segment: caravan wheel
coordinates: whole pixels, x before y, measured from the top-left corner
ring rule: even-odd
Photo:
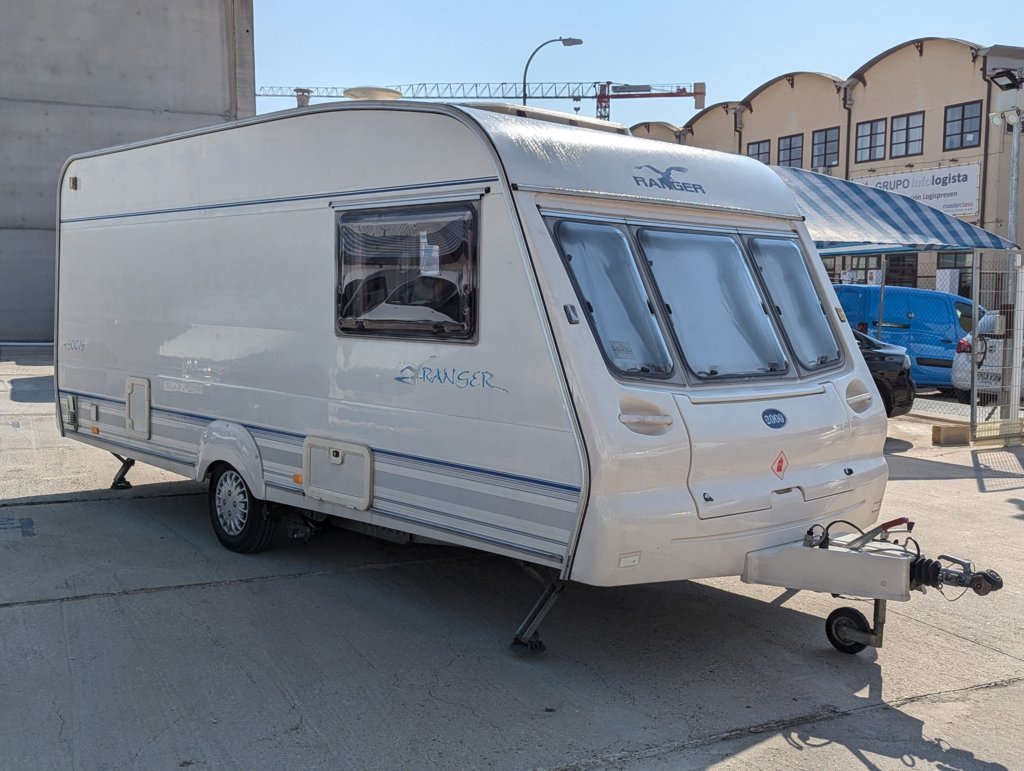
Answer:
[[[225,464],[217,467],[212,476],[209,491],[209,510],[214,531],[221,544],[230,550],[240,553],[254,553],[265,550],[269,545],[276,531],[277,520],[267,516],[265,503],[254,496],[242,477],[234,468]]]

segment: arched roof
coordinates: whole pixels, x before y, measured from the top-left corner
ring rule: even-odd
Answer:
[[[843,79],[833,75],[825,73],[798,71],[783,74],[769,80],[758,87],[739,102],[748,109],[752,109],[752,100],[768,88],[782,80],[793,78],[797,76],[809,76],[827,79],[838,86],[843,83]]]
[[[679,131],[681,128],[666,121],[640,121],[640,122],[630,127],[631,132],[641,126],[661,126],[674,133]]]
[[[710,105],[690,118],[681,128],[688,129],[692,127],[694,123],[698,121],[707,114],[717,109],[727,112],[737,106],[740,102],[732,101],[724,101]]]
[[[943,37],[923,37],[910,40],[892,47],[874,57],[861,66],[850,76],[849,81],[856,80],[864,81],[864,76],[874,65],[896,52],[908,46],[915,45],[922,45],[929,41],[942,41],[960,44],[970,49],[975,53],[984,47],[980,45],[960,39]]]

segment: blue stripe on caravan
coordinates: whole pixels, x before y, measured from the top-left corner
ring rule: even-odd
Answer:
[[[443,525],[397,512],[391,512],[372,506],[369,510],[372,514],[410,523],[421,525],[432,530],[445,532],[465,538],[470,540],[498,545],[511,551],[528,554],[550,560],[559,564],[564,561],[564,555],[560,553],[551,553],[501,539],[489,537],[476,533],[465,531],[459,528]]]
[[[187,466],[195,466],[195,460],[154,450],[149,447],[142,447],[130,444],[110,438],[108,435],[98,435],[94,440],[119,447],[137,454],[148,455],[165,459]],[[86,434],[82,435],[92,439],[92,435]]]
[[[230,202],[225,202],[185,207],[177,207],[63,219],[60,224],[67,224],[138,217],[235,208],[258,205],[309,201],[394,192],[401,192],[448,187],[470,184],[494,183],[499,180],[495,177],[486,177],[414,184],[409,185],[353,191],[337,191],[304,195],[286,196]]]
[[[395,507],[406,513],[413,511],[447,519],[474,524],[487,529],[503,532],[562,547],[567,546],[567,541],[540,535],[507,526],[455,514],[449,511],[444,511],[379,495],[374,495],[373,500],[375,507],[379,502]],[[421,520],[426,522],[435,520]]]
[[[60,389],[58,394],[65,395],[71,395],[106,402],[123,406],[126,402],[122,399],[118,399],[85,392]]]
[[[528,483],[574,493],[579,493],[581,488],[574,486],[503,472],[450,462],[427,458],[394,451],[371,448],[375,454],[410,460],[426,462],[432,464],[460,470],[484,474],[501,478]]]
[[[370,447],[371,451],[377,455],[421,462],[437,466],[481,474],[498,478],[511,480],[576,494],[581,493],[581,487],[499,471],[383,449]],[[305,435],[293,433],[267,427],[234,421],[251,431],[260,432],[304,441]],[[180,415],[210,422],[217,419],[204,415],[179,411],[162,407],[151,406],[152,411]],[[86,393],[61,389],[59,393],[81,396],[123,405],[124,401]]]

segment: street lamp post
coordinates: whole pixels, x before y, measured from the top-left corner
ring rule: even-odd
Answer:
[[[1011,161],[1007,229],[1008,240],[1017,243],[1017,225],[1019,216],[1018,201],[1021,125],[1021,95],[1024,90],[1024,67],[1002,67],[998,69],[988,69],[988,60],[986,56],[986,74],[989,80],[1003,92],[1014,93],[1012,107],[1005,109],[1005,103],[989,116],[994,127],[1000,127],[1004,122],[1010,126],[1012,132],[1011,147]],[[1009,347],[1004,346],[1004,370],[1010,373],[1010,385],[1004,389],[1005,403],[1001,405],[1001,419],[1019,421],[1021,415],[1019,405],[1022,382],[1022,368],[1024,341],[1024,270],[1020,252],[1012,256],[1015,273],[1015,292],[1013,304],[1011,343]],[[1017,49],[1019,62],[1019,55],[1024,49]],[[1006,53],[1005,48],[995,53]]]
[[[527,105],[527,75],[528,69],[532,60],[539,50],[545,46],[557,42],[561,42],[563,46],[575,46],[583,44],[583,39],[558,37],[547,41],[541,44],[533,51],[528,59],[524,68],[523,79],[523,105]]]

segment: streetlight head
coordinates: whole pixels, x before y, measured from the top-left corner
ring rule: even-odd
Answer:
[[[583,44],[583,40],[576,38],[559,38],[559,39],[563,46],[575,46]]]

